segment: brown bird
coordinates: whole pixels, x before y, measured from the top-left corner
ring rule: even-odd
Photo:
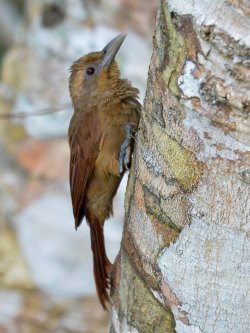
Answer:
[[[115,57],[126,36],[125,34],[120,34],[106,45],[102,51],[90,53],[82,57],[73,63],[69,82],[70,95],[73,103],[74,113],[70,123],[68,134],[71,154],[70,159],[70,186],[75,225],[77,229],[85,216],[90,228],[91,246],[93,254],[95,282],[98,296],[103,307],[106,308],[106,304],[109,300],[108,290],[110,286],[110,275],[112,266],[107,257],[105,248],[103,230],[104,221],[112,215],[112,202],[125,171],[129,168],[134,137],[139,121],[141,109],[141,105],[138,100],[138,89],[134,88],[128,80],[120,78],[120,74]]]

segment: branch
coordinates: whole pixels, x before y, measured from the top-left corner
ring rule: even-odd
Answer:
[[[69,102],[65,104],[54,108],[49,107],[41,109],[36,110],[38,111],[28,112],[24,112],[6,113],[0,113],[0,119],[3,120],[8,120],[14,118],[22,118],[20,119],[36,116],[41,116],[51,114],[57,112],[64,111],[70,108],[72,108],[72,104]]]

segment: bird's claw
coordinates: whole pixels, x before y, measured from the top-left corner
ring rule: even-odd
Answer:
[[[137,130],[137,125],[133,123],[128,123],[125,127],[126,136],[124,141],[121,146],[119,158],[119,174],[121,174],[125,171],[130,169],[132,151],[134,143],[135,135],[135,134]]]

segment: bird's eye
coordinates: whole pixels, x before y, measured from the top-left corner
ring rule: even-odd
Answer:
[[[88,67],[86,71],[88,75],[93,75],[95,72],[95,68],[93,67],[89,67],[89,69]]]

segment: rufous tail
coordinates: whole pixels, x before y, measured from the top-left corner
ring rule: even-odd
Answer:
[[[106,255],[105,245],[104,240],[103,227],[98,219],[91,219],[89,221],[91,240],[91,246],[93,254],[94,268],[94,274],[97,293],[100,301],[104,309],[107,309],[105,304],[109,302],[109,296],[108,292],[110,287],[110,276],[112,265],[108,259]]]

